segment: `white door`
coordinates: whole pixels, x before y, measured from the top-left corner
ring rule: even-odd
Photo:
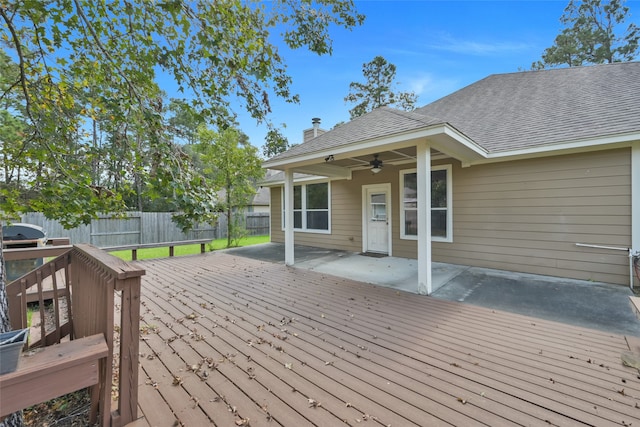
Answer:
[[[386,186],[367,186],[363,187],[363,218],[364,236],[363,248],[365,252],[371,252],[389,254],[389,226],[390,220],[389,216],[390,210],[389,202],[390,196],[390,190]]]

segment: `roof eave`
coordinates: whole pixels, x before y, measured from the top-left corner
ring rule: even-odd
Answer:
[[[640,132],[629,133],[596,137],[571,141],[565,141],[558,143],[541,145],[533,147],[519,149],[491,152],[484,158],[469,162],[463,163],[463,167],[489,163],[526,159],[568,154],[591,151],[629,147],[633,142],[640,142]]]
[[[268,160],[263,163],[263,167],[278,170],[292,169],[302,171],[312,165],[316,165],[328,156],[356,155],[364,155],[407,146],[413,141],[426,140],[436,149],[446,154],[465,162],[470,162],[487,156],[487,151],[453,127],[445,123],[419,129],[367,140],[326,149],[278,160],[279,159]]]

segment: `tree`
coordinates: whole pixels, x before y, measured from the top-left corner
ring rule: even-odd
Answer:
[[[23,176],[27,167],[26,163],[30,157],[26,154],[30,148],[28,141],[23,140],[26,132],[26,126],[23,116],[23,109],[19,90],[13,85],[19,74],[18,66],[8,57],[4,51],[0,50],[0,94],[4,94],[0,99],[0,161],[1,165],[0,174],[0,198],[6,199],[8,195],[12,195],[11,199],[19,204],[24,194]]]
[[[545,50],[542,56],[542,60],[532,64],[533,69],[566,65],[570,67],[583,65],[631,61],[637,56],[639,47],[640,29],[632,22],[625,29],[624,24],[629,15],[629,8],[624,5],[624,0],[591,0],[577,1],[571,0],[559,21],[566,26],[556,38],[553,45]]]
[[[182,140],[189,144],[195,144],[197,140],[198,129],[205,124],[202,116],[199,115],[186,101],[179,99],[171,99],[169,107],[169,111],[173,114],[168,120],[170,129],[177,139]]]
[[[271,128],[268,132],[265,138],[265,143],[262,148],[263,155],[267,158],[270,158],[285,151],[290,147],[287,138],[281,133],[279,129],[275,128]]]
[[[234,123],[233,105],[239,104],[258,121],[267,120],[272,95],[295,103],[299,97],[290,91],[291,77],[287,74],[285,63],[273,41],[278,36],[290,48],[306,47],[317,54],[331,53],[330,28],[335,25],[350,28],[362,23],[364,17],[357,13],[352,0],[319,0],[301,4],[296,0],[279,0],[267,3],[253,0],[128,2],[96,2],[89,0],[32,0],[0,2],[1,35],[4,47],[17,66],[18,73],[7,87],[21,91],[27,133],[22,138],[33,148],[29,153],[28,187],[38,194],[26,204],[17,204],[10,194],[3,195],[1,210],[8,218],[21,210],[38,210],[70,227],[90,221],[98,212],[127,210],[126,196],[131,190],[127,185],[111,188],[94,182],[95,160],[105,152],[94,149],[91,130],[93,119],[108,121],[117,137],[105,150],[119,152],[118,173],[130,177],[135,174],[145,182],[147,194],[157,197],[170,193],[180,213],[174,217],[182,227],[215,207],[208,189],[201,186],[202,176],[191,165],[189,156],[168,138],[162,87],[174,87],[205,122],[223,129]],[[0,310],[6,313],[6,299],[0,298]],[[6,290],[4,280],[0,277],[0,294]],[[6,322],[0,325],[0,332],[10,328]],[[14,421],[5,421],[5,425],[15,425]]]
[[[234,241],[241,237],[243,228],[234,213],[242,210],[248,206],[256,192],[257,183],[264,175],[257,149],[249,143],[248,136],[235,129],[229,128],[219,133],[203,128],[198,133],[199,141],[194,150],[200,157],[200,162],[205,166],[204,171],[207,178],[207,183],[212,188],[218,191],[220,198],[217,203],[218,209],[227,215],[227,247],[231,247]]]
[[[394,64],[388,63],[386,59],[381,56],[376,56],[371,62],[363,64],[363,74],[366,80],[366,83],[352,82],[349,87],[350,93],[345,97],[344,101],[358,104],[350,110],[351,119],[358,117],[379,107],[390,105],[394,105],[404,110],[409,111],[413,110],[417,101],[417,95],[413,92],[394,92],[396,69]]]

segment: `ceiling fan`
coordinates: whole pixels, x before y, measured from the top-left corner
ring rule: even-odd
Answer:
[[[378,154],[375,154],[373,160],[369,162],[371,169],[372,173],[376,174],[380,172],[382,170],[383,162],[383,161],[378,159]]]

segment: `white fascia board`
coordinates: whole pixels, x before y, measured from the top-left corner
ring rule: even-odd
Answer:
[[[307,176],[303,177],[294,177],[294,184],[298,184],[305,183],[303,184],[321,183],[328,182],[336,180],[344,180],[341,178],[331,178],[324,176]],[[283,186],[285,181],[284,180],[272,181],[267,184],[263,186],[270,187],[279,187]]]
[[[397,148],[403,148],[409,145],[408,142],[412,140],[423,139],[430,139],[444,136],[453,140],[465,149],[473,153],[473,157],[486,157],[488,152],[448,124],[442,124],[418,130],[400,133],[380,138],[371,139],[327,149],[311,153],[279,160],[269,161],[263,163],[263,167],[278,169],[293,168],[318,163],[318,159],[322,159],[332,154],[336,159],[343,154],[348,154],[349,156],[360,155],[366,155],[386,150]],[[443,145],[435,143],[434,148]]]
[[[345,179],[350,180],[352,176],[351,171],[349,168],[323,163],[324,164],[317,164],[306,166],[294,168],[296,173],[300,173],[312,175],[323,176],[333,179]]]
[[[596,151],[598,150],[630,147],[632,142],[640,140],[640,133],[634,133],[630,134],[626,134],[604,137],[546,145],[529,148],[496,152],[488,154],[485,159],[481,159],[463,164],[463,168],[474,165],[505,161],[510,161],[523,159],[575,153],[576,152]]]

